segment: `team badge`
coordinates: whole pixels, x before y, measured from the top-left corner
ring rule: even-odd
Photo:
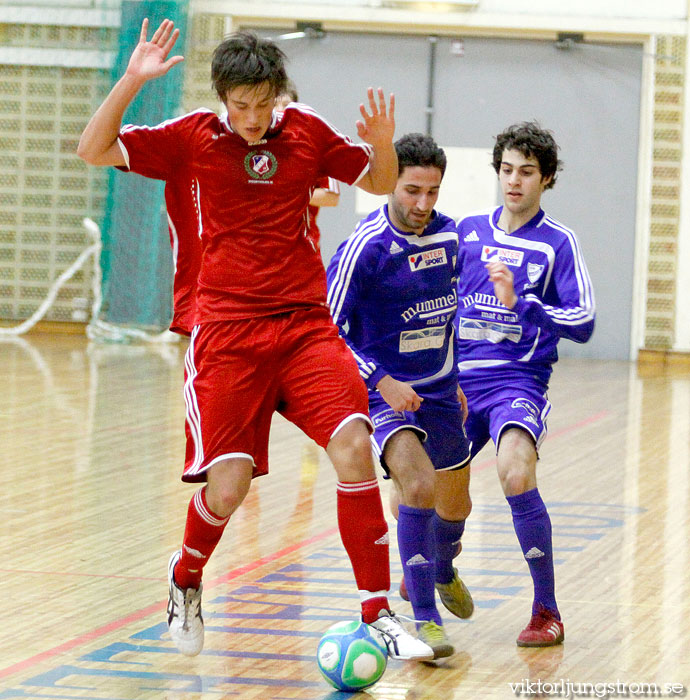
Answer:
[[[408,256],[408,261],[411,271],[417,271],[446,264],[448,260],[444,248],[437,248]]]
[[[528,263],[527,268],[527,275],[529,280],[532,284],[536,283],[542,274],[545,266],[541,264]]]
[[[483,246],[481,256],[481,260],[484,262],[500,262],[510,266],[519,266],[522,264],[524,253],[521,251],[491,246]]]
[[[269,151],[265,150],[259,151],[250,151],[244,159],[244,167],[249,176],[255,180],[267,180],[275,174],[278,165],[276,157]]]

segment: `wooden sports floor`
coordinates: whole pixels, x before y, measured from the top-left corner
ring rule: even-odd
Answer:
[[[170,553],[180,545],[188,500],[195,489],[178,481],[183,453],[182,346],[91,345],[81,337],[34,334],[13,342],[0,342],[0,518],[0,698],[80,698],[116,700],[254,698],[264,700],[342,698],[320,678],[314,652],[321,633],[335,621],[356,618],[358,606],[354,582],[336,530],[334,475],[324,453],[278,416],[273,424],[270,475],[256,481],[244,505],[232,520],[205,574],[204,608],[207,633],[204,653],[192,659],[177,654],[165,631],[166,567]],[[445,700],[528,697],[684,697],[690,679],[690,376],[642,370],[632,363],[564,360],[557,366],[550,394],[553,407],[539,469],[540,488],[553,520],[558,597],[567,632],[564,646],[526,651],[515,646],[515,638],[530,617],[531,583],[495,473],[492,450],[483,451],[472,466],[473,512],[468,522],[459,568],[476,601],[475,615],[467,622],[443,615],[457,653],[440,666],[392,661],[380,682],[360,696],[383,700]],[[390,549],[395,590],[401,569],[394,546]],[[398,613],[412,614],[395,592],[391,598]]]

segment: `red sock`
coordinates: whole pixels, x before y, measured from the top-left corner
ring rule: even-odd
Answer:
[[[357,483],[337,483],[337,496],[338,522],[342,541],[350,559],[362,601],[362,615],[364,622],[373,622],[382,608],[388,608],[387,592],[390,586],[390,573],[388,527],[384,517],[378,482],[374,480]]]
[[[214,514],[208,507],[205,496],[205,486],[195,493],[189,504],[181,557],[176,566],[174,572],[175,581],[179,587],[199,589],[201,581],[203,568],[220,540],[229,518],[221,518]]]

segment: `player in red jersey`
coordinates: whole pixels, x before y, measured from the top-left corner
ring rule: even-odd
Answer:
[[[390,584],[388,534],[371,455],[366,389],[347,346],[332,323],[326,299],[326,277],[320,256],[308,237],[306,210],[314,182],[325,174],[379,195],[395,188],[398,162],[393,148],[394,100],[387,104],[382,91],[368,90],[368,110],[361,104],[357,131],[364,144],[355,144],[307,106],[293,104],[282,113],[274,111],[275,100],[285,86],[284,55],[274,43],[247,32],[234,33],[214,50],[211,79],[228,113],[221,117],[204,109],[154,126],[120,126],[123,114],[142,86],[183,60],[182,56],[168,57],[180,32],[166,19],[147,40],[148,21],[143,21],[139,42],[124,73],[89,122],[80,139],[78,154],[90,164],[116,166],[169,182],[190,183],[202,249],[194,324],[185,363],[185,386],[187,450],[183,481],[205,483],[190,500],[182,548],[170,558],[168,624],[177,649],[190,656],[202,650],[204,633],[201,611],[202,572],[232,514],[247,495],[252,478],[268,472],[267,449],[271,416],[277,409],[325,449],[336,469],[338,524],[360,593],[363,620],[382,632],[393,658],[433,658],[433,650],[408,633],[389,608],[387,593]]]

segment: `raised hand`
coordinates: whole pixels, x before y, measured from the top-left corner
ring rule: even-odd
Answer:
[[[179,35],[179,29],[174,28],[174,24],[171,20],[165,19],[154,33],[150,41],[147,40],[148,21],[146,17],[142,23],[139,41],[131,56],[126,72],[127,75],[138,78],[144,81],[150,80],[165,74],[175,65],[184,60],[184,56],[178,55],[167,58]]]
[[[364,121],[357,120],[356,124],[358,135],[364,141],[374,146],[391,144],[395,129],[395,99],[393,94],[390,95],[390,103],[387,108],[385,97],[382,88],[378,88],[378,105],[375,99],[373,88],[368,88],[369,113],[363,104],[360,104],[360,112]]]

